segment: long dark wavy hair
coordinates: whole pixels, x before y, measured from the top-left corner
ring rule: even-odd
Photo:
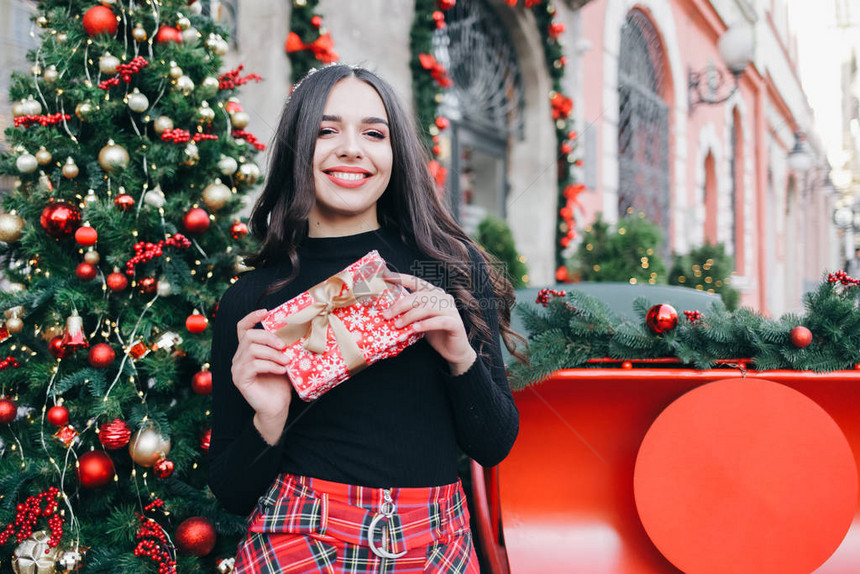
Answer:
[[[521,361],[527,361],[525,339],[510,328],[511,310],[515,301],[513,288],[509,280],[497,270],[496,262],[463,231],[440,201],[427,166],[428,154],[420,141],[411,115],[403,107],[391,86],[374,73],[364,68],[335,64],[310,73],[294,89],[283,110],[271,154],[267,181],[250,215],[250,230],[260,243],[260,249],[245,259],[249,266],[262,267],[289,257],[292,269],[290,276],[270,287],[269,292],[277,291],[295,278],[299,269],[297,247],[308,234],[308,219],[316,198],[313,171],[313,156],[325,105],[332,87],[345,78],[354,77],[373,87],[382,100],[388,117],[393,159],[391,178],[388,187],[377,202],[377,216],[381,226],[396,232],[406,244],[414,246],[424,255],[443,264],[448,271],[450,289],[470,326],[469,338],[474,341],[479,333],[485,341],[490,339],[490,329],[482,317],[479,303],[470,289],[472,260],[469,251],[480,254],[498,304],[493,307],[497,310],[502,338],[510,353]]]

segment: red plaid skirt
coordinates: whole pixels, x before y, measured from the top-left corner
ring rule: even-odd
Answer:
[[[354,486],[282,473],[260,501],[258,508],[249,519],[249,532],[238,548],[234,574],[319,573],[335,574],[414,573],[480,574],[472,543],[466,499],[460,483],[428,488],[398,488],[384,489]]]

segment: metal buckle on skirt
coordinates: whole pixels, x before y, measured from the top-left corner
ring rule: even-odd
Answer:
[[[401,557],[407,553],[407,550],[397,553],[390,552],[385,547],[385,530],[382,530],[382,545],[377,547],[374,538],[375,532],[381,521],[385,518],[385,526],[389,523],[391,518],[396,514],[396,507],[391,497],[389,489],[383,489],[383,501],[380,505],[379,511],[373,518],[368,528],[368,544],[372,552],[381,558],[393,559]]]

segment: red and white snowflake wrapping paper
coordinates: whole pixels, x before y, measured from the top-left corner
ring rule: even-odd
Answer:
[[[414,332],[411,325],[400,328],[394,326],[394,319],[385,319],[381,313],[407,292],[399,284],[388,284],[380,296],[362,295],[362,280],[381,276],[386,267],[385,262],[375,249],[343,270],[352,278],[353,289],[358,302],[350,306],[332,309],[331,313],[341,319],[358,345],[367,366],[382,359],[396,356],[407,347],[421,339],[423,334]],[[289,361],[287,373],[300,398],[306,401],[315,399],[349,378],[349,372],[331,328],[327,327],[326,350],[322,353],[316,353],[303,348],[305,336],[287,346],[284,352]],[[307,291],[284,303],[270,312],[262,321],[263,327],[269,331],[276,332],[287,324],[290,315],[315,303],[313,296]],[[345,284],[341,290],[341,294],[351,287]]]

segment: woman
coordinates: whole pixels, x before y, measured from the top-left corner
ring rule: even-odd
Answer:
[[[517,335],[510,330],[511,284],[498,274],[438,201],[414,125],[387,83],[368,70],[335,64],[309,74],[293,91],[280,120],[266,185],[251,215],[251,229],[262,243],[259,251],[247,260],[256,269],[243,275],[223,296],[215,326],[212,351],[213,397],[210,486],[228,511],[251,514],[248,534],[239,549],[235,572],[478,572],[465,501],[457,476],[459,449],[487,467],[505,458],[518,432],[518,414],[507,383],[498,340],[500,331],[511,350]],[[385,312],[425,337],[396,356],[373,364],[309,404],[296,397],[285,371],[284,343],[274,334],[255,327],[269,310],[335,274],[375,248],[392,269],[388,280],[405,286],[409,293]]]

